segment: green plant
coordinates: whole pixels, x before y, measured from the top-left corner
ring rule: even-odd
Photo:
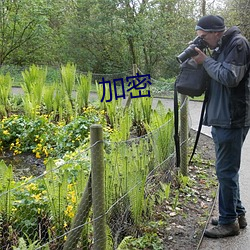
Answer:
[[[104,88],[106,89],[106,86],[108,86],[107,84],[102,86],[104,87],[102,88],[100,87],[98,82],[96,80],[95,82],[97,95],[98,97],[100,108],[101,110],[105,110],[105,112],[107,108],[106,105],[106,100],[101,101],[103,98],[104,93],[105,95]]]
[[[152,106],[153,98],[151,97],[142,97],[144,98],[140,98],[141,103],[141,107],[143,114],[143,122],[150,124],[151,115],[152,111]]]
[[[3,153],[6,150],[10,150],[16,155],[25,152],[32,152],[36,154],[37,158],[62,155],[67,151],[73,151],[80,145],[88,142],[90,126],[95,123],[102,123],[104,118],[100,113],[91,106],[84,110],[82,116],[79,116],[67,124],[64,122],[57,123],[51,122],[51,117],[46,115],[38,116],[34,119],[24,116],[19,116],[15,115],[5,118],[0,121],[0,149]]]
[[[175,209],[178,207],[179,201],[179,197],[180,193],[179,190],[175,190],[175,196],[172,204],[172,208]]]
[[[173,117],[173,112],[169,110],[170,111],[166,111],[165,107],[163,106],[162,102],[159,101],[157,104],[156,109],[152,111],[151,118],[151,122],[149,123],[145,123],[145,127],[148,133],[152,132],[150,135],[155,156],[155,158],[159,163],[162,162],[167,159],[167,158],[173,150],[174,145],[173,138],[172,138],[174,126]]]
[[[86,108],[88,107],[89,97],[91,88],[92,78],[92,73],[90,72],[88,72],[87,75],[85,75],[81,74],[78,79],[78,83],[76,101],[79,112],[85,107]]]
[[[14,195],[15,199],[13,203],[13,227],[18,231],[21,227],[23,231],[19,232],[20,237],[21,236],[31,240],[36,240],[38,235],[40,235],[40,239],[44,237],[47,233],[48,228],[46,231],[39,230],[39,227],[44,228],[42,221],[49,221],[49,212],[47,192],[46,191],[42,181],[40,178],[36,180],[31,176],[29,177],[22,177],[20,181],[17,183],[18,187],[12,191]],[[28,238],[26,237],[28,234]]]
[[[105,179],[106,184],[105,187],[107,208],[111,207],[114,202],[125,196],[123,200],[123,205],[117,207],[112,211],[117,214],[122,214],[131,213],[135,225],[137,225],[141,222],[143,211],[146,211],[144,196],[146,182],[146,178],[148,174],[148,167],[152,156],[149,150],[148,140],[141,138],[139,141],[135,140],[130,141],[130,145],[127,145],[126,141],[117,143],[111,141],[110,150],[108,148],[106,156]],[[111,139],[112,141],[112,133],[111,135]]]
[[[61,226],[61,225],[63,221],[63,214],[66,209],[67,194],[68,180],[68,176],[64,173],[60,171],[56,170],[56,166],[53,160],[49,159],[46,165],[46,178],[44,178],[44,183],[48,196],[50,209],[54,219],[57,221],[57,225]]]
[[[163,250],[163,243],[159,236],[155,233],[145,233],[142,237],[136,238],[135,238],[131,236],[125,237],[118,247],[117,250],[126,250],[128,249],[133,250],[142,249]]]
[[[21,84],[23,91],[24,89],[24,98],[23,96],[24,110],[27,116],[34,118],[38,112],[39,114],[43,95],[43,89],[46,81],[47,69],[47,68],[43,69],[37,66],[33,65],[29,68],[29,70],[22,71],[23,80],[25,81]]]
[[[185,176],[180,173],[178,173],[178,181],[181,189],[185,189],[188,185],[190,187],[192,184],[190,179],[189,176]]]
[[[9,73],[5,74],[7,75],[0,75],[0,116],[7,116],[9,109],[9,104],[8,106],[9,101],[8,99],[10,95],[11,91],[12,84],[12,80]]]
[[[160,187],[161,187],[157,193],[159,196],[160,201],[158,202],[162,203],[164,200],[168,200],[170,195],[171,189],[171,183],[164,183],[160,182]]]
[[[45,112],[47,114],[51,114],[53,110],[54,96],[55,92],[56,84],[52,84],[54,85],[46,86],[46,89],[45,87],[44,92],[43,101],[46,109]]]
[[[11,217],[13,204],[13,198],[14,200],[13,194],[11,191],[11,190],[14,186],[14,180],[12,167],[11,165],[7,166],[6,165],[2,159],[0,162],[0,213],[5,216],[5,219],[7,223],[9,222]]]
[[[34,241],[34,242],[30,239],[28,235],[25,235],[25,237],[27,240],[27,241],[22,237],[21,236],[18,240],[18,246],[13,246],[13,250],[33,250],[38,249],[41,245],[39,241],[37,240]],[[49,250],[49,246],[47,245],[42,247],[43,250]]]
[[[61,66],[61,71],[62,85],[70,101],[72,102],[72,93],[75,85],[76,77],[76,65],[69,63],[67,63],[66,66]]]

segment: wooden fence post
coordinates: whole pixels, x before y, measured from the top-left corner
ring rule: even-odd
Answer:
[[[90,130],[91,144],[91,157],[92,193],[93,217],[93,231],[94,237],[93,250],[106,250],[106,227],[105,204],[105,200],[104,165],[104,158],[103,135],[103,131],[101,125],[96,124],[91,126]]]
[[[181,174],[185,176],[187,176],[188,172],[188,97],[185,95],[180,94],[181,99],[181,103],[180,115],[180,164]]]
[[[70,232],[67,237],[67,239],[64,245],[63,250],[68,250],[75,249],[77,248],[77,244],[81,236],[81,234],[83,230],[83,226],[86,221],[88,217],[91,206],[91,176],[89,176],[89,178],[81,199],[81,200],[78,206],[77,212],[72,224]]]
[[[125,110],[130,106],[131,102],[131,98],[130,93],[127,98],[127,99],[124,110]],[[137,66],[136,64],[133,64],[133,76],[136,76],[137,71],[138,73]]]

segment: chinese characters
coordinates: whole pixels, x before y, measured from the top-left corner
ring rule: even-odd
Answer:
[[[126,91],[125,93],[125,85],[124,80],[123,78],[113,79],[113,84],[115,99],[116,101],[119,97],[120,98],[126,99],[126,92],[129,92],[130,92],[130,97],[133,98],[146,97],[150,97],[150,90],[147,89],[147,86],[152,84],[150,81],[150,74],[143,75],[139,75],[137,72],[136,76],[130,76],[126,77],[127,87]],[[103,85],[103,95],[101,101],[102,103],[104,101],[108,102],[112,101],[113,98],[112,93],[112,86],[111,81],[105,81],[102,77],[102,81],[98,83]],[[109,93],[109,99],[105,99],[106,94],[106,88],[108,85]],[[117,88],[119,83],[121,87],[122,94],[118,94]]]

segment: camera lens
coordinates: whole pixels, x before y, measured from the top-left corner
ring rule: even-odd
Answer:
[[[191,44],[189,47],[184,50],[181,54],[177,56],[177,60],[179,63],[183,63],[185,61],[189,58],[194,56],[198,54],[195,50],[196,45],[195,44]]]

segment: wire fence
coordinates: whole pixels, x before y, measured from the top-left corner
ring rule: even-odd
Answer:
[[[102,201],[97,190],[96,197],[92,197],[93,191],[96,187],[90,180],[90,173],[94,174],[89,165],[89,159],[91,147],[80,153],[82,157],[81,161],[57,163],[51,161],[47,163],[45,172],[37,177],[24,179],[22,184],[18,188],[10,189],[13,178],[6,168],[2,185],[7,190],[0,194],[1,211],[6,211],[8,216],[1,215],[1,249],[12,249],[13,245],[32,244],[35,249],[91,249],[98,241],[102,242],[102,248],[98,247],[93,249],[118,249],[119,244],[127,237],[133,235],[134,237],[138,234],[137,229],[139,224],[144,220],[150,219],[154,214],[154,204],[161,191],[161,183],[167,183],[171,182],[174,166],[174,143],[172,139],[173,130],[168,136],[165,131],[172,131],[172,120],[151,133],[144,136],[126,141],[114,142],[103,141],[97,143],[102,143],[105,149],[105,178],[104,182],[105,198],[105,213],[97,218],[93,216],[91,205],[95,199],[97,208]],[[94,239],[93,225],[101,220],[105,216],[106,220],[106,229],[107,239],[102,239],[104,230]],[[97,162],[102,160],[99,153],[95,154]],[[109,245],[104,248],[103,241]],[[97,188],[103,184],[97,182]],[[1,170],[5,167],[2,162]],[[70,238],[70,244],[66,241]]]
[[[155,204],[161,199],[166,190],[162,190],[162,183],[168,185],[176,174],[174,143],[173,136],[174,132],[173,119],[173,114],[167,122],[143,136],[123,141],[112,141],[102,136],[102,132],[97,131],[101,136],[96,136],[96,131],[91,135],[92,141],[90,148],[79,149],[75,153],[77,157],[54,161],[50,158],[43,167],[44,173],[37,176],[24,177],[19,180],[20,186],[13,188],[16,181],[13,169],[2,161],[0,167],[0,187],[1,191],[0,196],[0,243],[1,249],[93,249],[97,250],[108,249],[118,249],[130,238],[144,233],[138,226],[144,221],[152,219],[155,215]],[[180,109],[187,113],[187,98],[182,101]],[[185,145],[188,139],[183,137],[181,146]],[[184,129],[187,133],[188,128],[186,123]],[[183,115],[184,119],[187,119],[187,115]]]

